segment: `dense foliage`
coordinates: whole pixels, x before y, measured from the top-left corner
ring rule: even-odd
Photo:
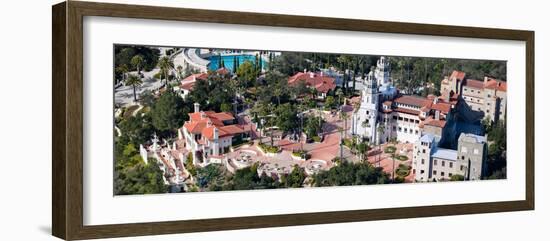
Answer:
[[[488,148],[487,167],[487,175],[488,179],[506,179],[506,125],[504,121],[500,121],[491,125],[487,129]]]
[[[385,173],[381,167],[375,167],[368,163],[351,163],[344,161],[338,165],[328,170],[320,172],[313,177],[315,186],[340,186],[355,185],[378,184],[385,184],[390,182],[389,174]]]
[[[234,73],[225,76],[210,71],[207,80],[197,80],[193,89],[185,100],[169,89],[164,89],[158,93],[145,91],[135,98],[144,108],[136,113],[137,105],[126,108],[129,112],[116,120],[120,133],[115,132],[115,194],[123,194],[168,192],[162,178],[162,172],[153,160],[145,164],[139,154],[139,144],[149,144],[154,132],[162,138],[173,140],[175,132],[188,117],[194,103],[200,103],[201,110],[233,112],[237,114],[244,110],[262,130],[262,135],[271,137],[271,145],[260,143],[260,147],[267,152],[280,152],[279,148],[274,146],[273,133],[279,131],[285,136],[305,133],[310,141],[321,142],[324,120],[311,109],[330,111],[335,115],[345,98],[359,94],[355,91],[356,81],[361,81],[376,63],[380,56],[368,56],[314,53],[284,52],[279,56],[269,55],[270,63],[267,72],[262,71],[262,62],[257,55],[255,61],[246,61],[234,69]],[[339,158],[334,159],[336,166],[307,178],[303,168],[295,165],[289,174],[278,177],[258,172],[258,163],[229,173],[223,165],[213,164],[203,167],[195,167],[190,154],[184,164],[196,181],[188,190],[201,191],[265,189],[304,186],[304,182],[318,186],[335,186],[391,183],[390,174],[365,162],[370,143],[362,142],[358,143],[344,135],[344,144],[361,159],[361,163],[351,163]],[[469,60],[406,57],[387,57],[391,64],[391,72],[394,83],[402,92],[421,95],[438,94],[441,79],[455,70],[467,72],[467,78],[482,79],[485,75],[506,80],[506,63],[501,61]],[[149,71],[156,66],[161,70],[157,75],[167,86],[176,84],[169,72],[175,67],[168,57],[161,58],[158,49],[138,46],[117,46],[115,48],[115,78],[136,89],[142,84],[142,76],[128,73],[135,71]],[[488,178],[506,178],[506,126],[503,122],[486,125],[488,136]],[[300,71],[318,71],[329,68],[341,73],[343,80],[334,91],[330,91],[325,98],[317,98],[316,89],[308,87],[303,81],[291,86],[287,83],[289,77]],[[410,172],[410,166],[400,164],[397,168],[394,182],[402,182]],[[188,74],[192,71],[177,66],[177,75]],[[385,153],[396,153],[394,146],[385,149]],[[340,119],[350,119],[349,114],[339,114]],[[407,160],[405,156],[394,155],[396,160]],[[460,180],[463,176],[453,176],[452,180]],[[297,156],[308,155],[296,151]],[[219,66],[226,64],[220,61]]]
[[[432,91],[437,94],[440,87],[440,83],[444,76],[448,76],[453,70],[457,70],[465,72],[468,78],[482,80],[486,76],[491,76],[499,79],[506,80],[506,62],[502,61],[482,60],[448,59],[436,58],[402,57],[390,57],[392,69],[391,73],[396,85],[400,89],[410,93],[420,94],[425,95],[430,92],[422,91],[417,87],[426,87],[428,83],[434,86]]]
[[[166,93],[162,94],[158,100],[154,104],[151,109],[152,125],[158,130],[165,132],[175,132],[176,129],[181,127],[184,121],[187,116],[188,109],[184,104],[182,99],[175,93],[171,91],[167,91]]]
[[[118,45],[115,45],[114,50],[115,57],[114,58],[115,64],[115,68],[121,66],[125,66],[135,71],[138,67],[142,70],[149,71],[153,69],[157,64],[160,55],[160,51],[156,48],[152,48],[144,46]],[[136,66],[136,62],[131,60],[136,56],[141,56],[143,60],[140,67]],[[119,75],[120,73],[120,69],[116,74]]]
[[[225,78],[225,77],[214,74],[210,74],[207,80],[197,80],[194,86],[194,90],[190,92],[188,100],[185,100],[189,103],[199,103],[202,109],[206,110],[210,110],[218,112],[222,111],[222,105],[225,105],[224,110],[228,110],[228,106],[231,107],[234,100],[235,93],[235,89],[230,86],[230,81]]]

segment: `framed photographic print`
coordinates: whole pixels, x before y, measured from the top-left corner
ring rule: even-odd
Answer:
[[[53,6],[53,151],[53,219],[53,235],[67,240],[329,223],[525,210],[534,210],[534,32],[530,31],[313,17],[69,1]]]

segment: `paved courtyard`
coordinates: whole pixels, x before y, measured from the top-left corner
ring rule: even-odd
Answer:
[[[386,143],[381,145],[370,150],[368,154],[368,162],[377,167],[382,167],[384,171],[390,174],[392,173],[393,169],[397,170],[399,164],[403,164],[408,166],[412,166],[413,144],[411,143],[398,143],[396,144]],[[393,159],[392,158],[390,153],[385,153],[384,150],[388,146],[396,146],[396,154],[399,155],[407,156],[408,159],[406,161],[402,161],[397,158]],[[414,180],[414,176],[411,170],[408,176],[405,177],[405,182],[411,182]],[[397,175],[394,176],[397,177]]]

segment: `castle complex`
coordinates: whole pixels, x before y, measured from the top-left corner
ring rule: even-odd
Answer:
[[[351,134],[376,145],[394,140],[399,142],[414,143],[413,160],[413,171],[416,181],[426,181],[450,179],[454,175],[460,175],[469,180],[480,179],[483,175],[487,151],[487,143],[480,123],[480,119],[486,119],[494,122],[505,119],[506,109],[506,82],[487,77],[482,81],[466,78],[466,73],[459,71],[453,71],[451,75],[442,79],[440,91],[441,96],[430,95],[426,97],[422,97],[410,95],[401,95],[392,83],[390,61],[382,56],[377,62],[376,67],[372,69],[364,81],[364,87],[361,93],[361,105],[352,117]]]

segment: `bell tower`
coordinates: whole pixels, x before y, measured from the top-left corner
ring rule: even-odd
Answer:
[[[377,61],[377,66],[375,70],[375,75],[379,85],[386,85],[390,84],[391,74],[390,75],[391,72],[390,61],[383,56]]]
[[[378,116],[379,100],[380,96],[378,82],[373,67],[367,76],[364,82],[364,87],[362,91],[362,96],[360,108],[355,112],[353,117],[352,134],[358,135],[363,138],[370,142],[376,141],[376,129]]]

